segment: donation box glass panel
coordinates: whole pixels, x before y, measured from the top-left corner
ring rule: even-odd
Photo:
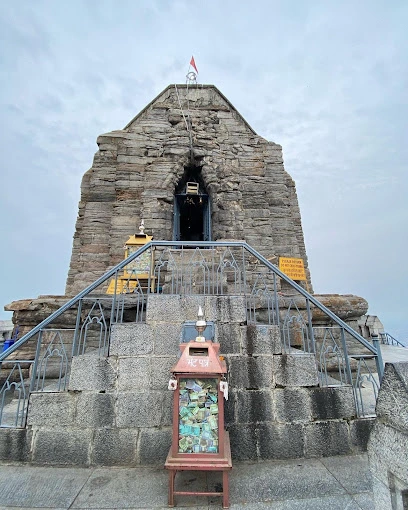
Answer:
[[[180,378],[179,383],[179,453],[218,453],[219,449],[218,412],[218,379],[212,378]]]

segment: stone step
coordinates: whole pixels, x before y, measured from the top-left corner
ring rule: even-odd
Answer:
[[[160,322],[181,324],[186,321],[196,320],[199,307],[200,305],[203,311],[205,320],[223,323],[235,323],[244,324],[246,321],[246,302],[244,296],[202,296],[190,295],[188,296],[176,295],[149,295],[146,314],[146,324],[152,324]]]

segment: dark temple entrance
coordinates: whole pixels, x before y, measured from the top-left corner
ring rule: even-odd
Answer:
[[[198,167],[187,167],[185,171],[184,175],[176,189],[174,200],[174,217],[173,240],[182,241],[207,241],[211,240],[210,203],[210,198],[206,191],[200,173],[202,168]]]

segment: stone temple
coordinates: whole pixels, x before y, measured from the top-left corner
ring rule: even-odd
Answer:
[[[39,379],[31,383],[32,392],[21,405],[27,417],[25,429],[0,429],[0,460],[23,460],[41,464],[128,465],[164,462],[171,433],[171,400],[167,388],[168,377],[178,355],[185,324],[196,320],[198,305],[203,307],[206,320],[214,324],[214,337],[226,357],[231,394],[226,407],[226,423],[230,431],[233,459],[293,458],[343,454],[365,450],[372,420],[356,407],[352,384],[345,384],[345,376],[350,381],[361,358],[342,357],[341,348],[358,355],[362,347],[346,329],[359,331],[359,322],[367,311],[367,302],[358,296],[320,295],[318,300],[347,324],[333,333],[333,319],[315,306],[311,312],[308,294],[314,299],[295,185],[284,167],[281,146],[259,137],[215,85],[170,85],[123,128],[99,136],[93,165],[84,175],[65,296],[46,296],[14,302],[7,306],[22,334],[30,331],[53,312],[57,313],[49,331],[40,331],[38,339],[44,343],[43,352],[32,337],[11,355],[25,376]],[[201,250],[201,268],[220,255],[222,247],[229,242],[243,242],[255,249],[275,288],[273,319],[261,324],[248,315],[248,292],[203,292],[199,295],[169,291],[167,279],[158,292],[143,294],[141,321],[125,319],[113,307],[109,313],[104,310],[108,280],[100,293],[77,301],[62,315],[56,310],[123,260],[123,245],[144,220],[145,232],[155,240],[169,242],[168,256],[175,257],[172,243],[212,241],[215,249]],[[281,278],[275,286],[271,265],[276,265],[280,256],[303,259],[307,279],[299,282],[296,298],[290,281]],[[104,332],[103,349],[96,341],[94,353],[85,352],[83,335],[94,326]],[[40,391],[47,378],[58,378],[58,391]],[[52,365],[50,359],[56,352],[62,360],[68,359],[67,352],[75,354],[63,367]],[[27,360],[33,360],[37,349],[43,356],[35,367],[27,367]],[[320,355],[308,344],[313,330]],[[174,278],[175,270],[167,261],[167,278]],[[136,296],[124,296],[129,311]],[[70,335],[69,348],[62,349],[63,337]],[[230,271],[222,282],[232,286]],[[256,269],[246,283],[257,281]],[[331,377],[337,368],[341,379]],[[331,368],[323,356],[330,354]],[[5,441],[12,446],[2,450]]]
[[[20,340],[5,353],[0,353],[0,462],[27,462],[39,465],[129,466],[164,463],[171,441],[196,443],[181,420],[168,388],[169,377],[180,354],[180,343],[195,339],[194,326],[199,306],[208,322],[210,339],[217,343],[225,359],[230,394],[225,404],[225,423],[231,440],[232,461],[320,457],[369,451],[372,462],[376,505],[382,509],[405,508],[408,487],[406,445],[408,364],[387,365],[377,404],[378,380],[383,372],[378,339],[381,324],[377,317],[367,316],[367,301],[355,295],[314,295],[308,265],[295,184],[284,168],[281,147],[258,136],[215,85],[170,85],[121,130],[100,135],[93,165],[84,175],[65,295],[21,300],[7,305],[20,332]],[[143,222],[147,235],[155,240],[144,248],[149,259],[142,258],[142,249],[133,255],[149,261],[148,285],[124,286],[126,266],[136,269],[139,259],[123,261],[123,246]],[[297,285],[276,268],[280,256],[304,261],[305,276]],[[209,439],[204,409],[204,421],[198,425],[200,448],[217,448],[219,436]],[[120,291],[113,275],[123,279]]]
[[[269,259],[276,262],[279,256],[303,258],[306,266],[309,288],[311,284],[295,184],[284,168],[281,146],[259,137],[222,93],[214,85],[186,86],[168,86],[123,129],[98,136],[99,151],[95,155],[92,167],[82,178],[81,199],[66,289],[66,295],[73,295],[123,258],[123,243],[144,218],[146,231],[157,240],[172,240],[197,241],[244,240]],[[182,194],[188,182],[199,183],[200,195],[193,204]]]

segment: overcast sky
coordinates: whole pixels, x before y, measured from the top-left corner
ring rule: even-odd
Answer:
[[[0,0],[1,226],[0,320],[12,317],[2,310],[4,303],[45,294],[63,294],[70,259],[82,175],[91,166],[98,134],[121,128],[170,83],[184,83],[191,55],[195,57],[201,83],[216,85],[261,137],[283,145],[285,167],[296,182],[313,285],[316,293],[353,293],[369,301],[369,313],[379,316],[387,330],[401,340],[408,340],[407,310],[408,298],[408,182],[407,173],[408,151],[408,2],[404,0],[302,1],[280,0],[231,1],[151,0],[69,0]]]

